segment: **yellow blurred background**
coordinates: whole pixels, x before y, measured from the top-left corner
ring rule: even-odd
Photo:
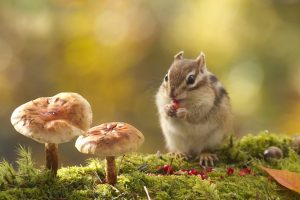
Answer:
[[[263,1],[243,0],[212,1],[208,0],[190,1],[171,0],[97,1],[71,0],[48,0],[44,1],[26,0],[1,0],[0,6],[0,156],[12,161],[16,155],[15,150],[19,144],[32,147],[35,160],[40,164],[44,163],[43,145],[26,138],[15,131],[10,123],[11,112],[18,106],[40,96],[52,96],[63,91],[77,92],[84,96],[92,105],[94,116],[94,125],[110,121],[124,121],[134,125],[144,133],[147,141],[139,151],[153,153],[159,149],[164,151],[164,143],[154,102],[154,96],[176,53],[181,50],[185,50],[185,57],[194,58],[203,50],[206,55],[208,68],[218,76],[228,90],[231,98],[236,121],[236,133],[240,135],[267,129],[273,132],[295,134],[300,132],[300,2],[296,0],[269,0]],[[83,163],[88,156],[81,155],[74,147],[74,141],[60,146],[60,155],[63,165]]]

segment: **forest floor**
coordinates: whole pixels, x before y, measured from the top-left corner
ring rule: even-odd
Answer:
[[[280,185],[265,172],[261,168],[261,166],[277,169],[283,169],[295,172],[300,172],[300,157],[291,147],[291,138],[289,137],[264,132],[256,135],[248,135],[238,140],[230,136],[216,152],[220,159],[214,168],[201,168],[196,160],[189,161],[166,154],[161,155],[151,154],[132,154],[117,158],[118,176],[118,183],[114,186],[103,183],[105,179],[104,161],[100,159],[89,159],[86,165],[60,168],[56,177],[52,177],[50,172],[36,167],[32,160],[30,151],[21,147],[19,151],[19,157],[16,162],[16,168],[6,161],[0,162],[0,199],[54,199],[58,200],[75,199],[177,199],[223,199],[290,199],[300,199],[300,195]],[[264,150],[271,146],[278,146],[283,152],[284,157],[280,159],[265,159],[263,155]]]

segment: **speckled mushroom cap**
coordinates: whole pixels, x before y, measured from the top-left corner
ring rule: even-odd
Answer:
[[[89,129],[86,135],[81,135],[77,140],[75,146],[80,152],[88,154],[95,154],[99,156],[115,156],[122,155],[129,152],[136,150],[144,141],[144,137],[142,133],[134,127],[129,124],[121,122],[112,122],[110,123],[106,123]]]
[[[11,122],[15,129],[20,133],[35,140],[36,141],[42,143],[55,143],[57,144],[67,142],[75,137],[80,135],[90,128],[92,121],[92,112],[91,107],[87,100],[77,93],[60,93],[52,97],[43,97],[33,100],[22,105],[15,109],[11,117]]]

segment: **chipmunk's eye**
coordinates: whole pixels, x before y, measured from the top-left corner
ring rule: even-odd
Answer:
[[[164,78],[164,79],[167,83],[168,79],[168,74],[166,74]]]
[[[186,82],[187,82],[188,85],[191,85],[195,83],[195,75],[189,75]]]

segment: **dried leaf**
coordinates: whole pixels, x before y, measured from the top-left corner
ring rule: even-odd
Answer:
[[[268,168],[261,166],[261,168],[265,171],[272,177],[280,184],[285,187],[296,192],[300,193],[300,175],[299,173],[291,172],[287,170],[279,170]]]

